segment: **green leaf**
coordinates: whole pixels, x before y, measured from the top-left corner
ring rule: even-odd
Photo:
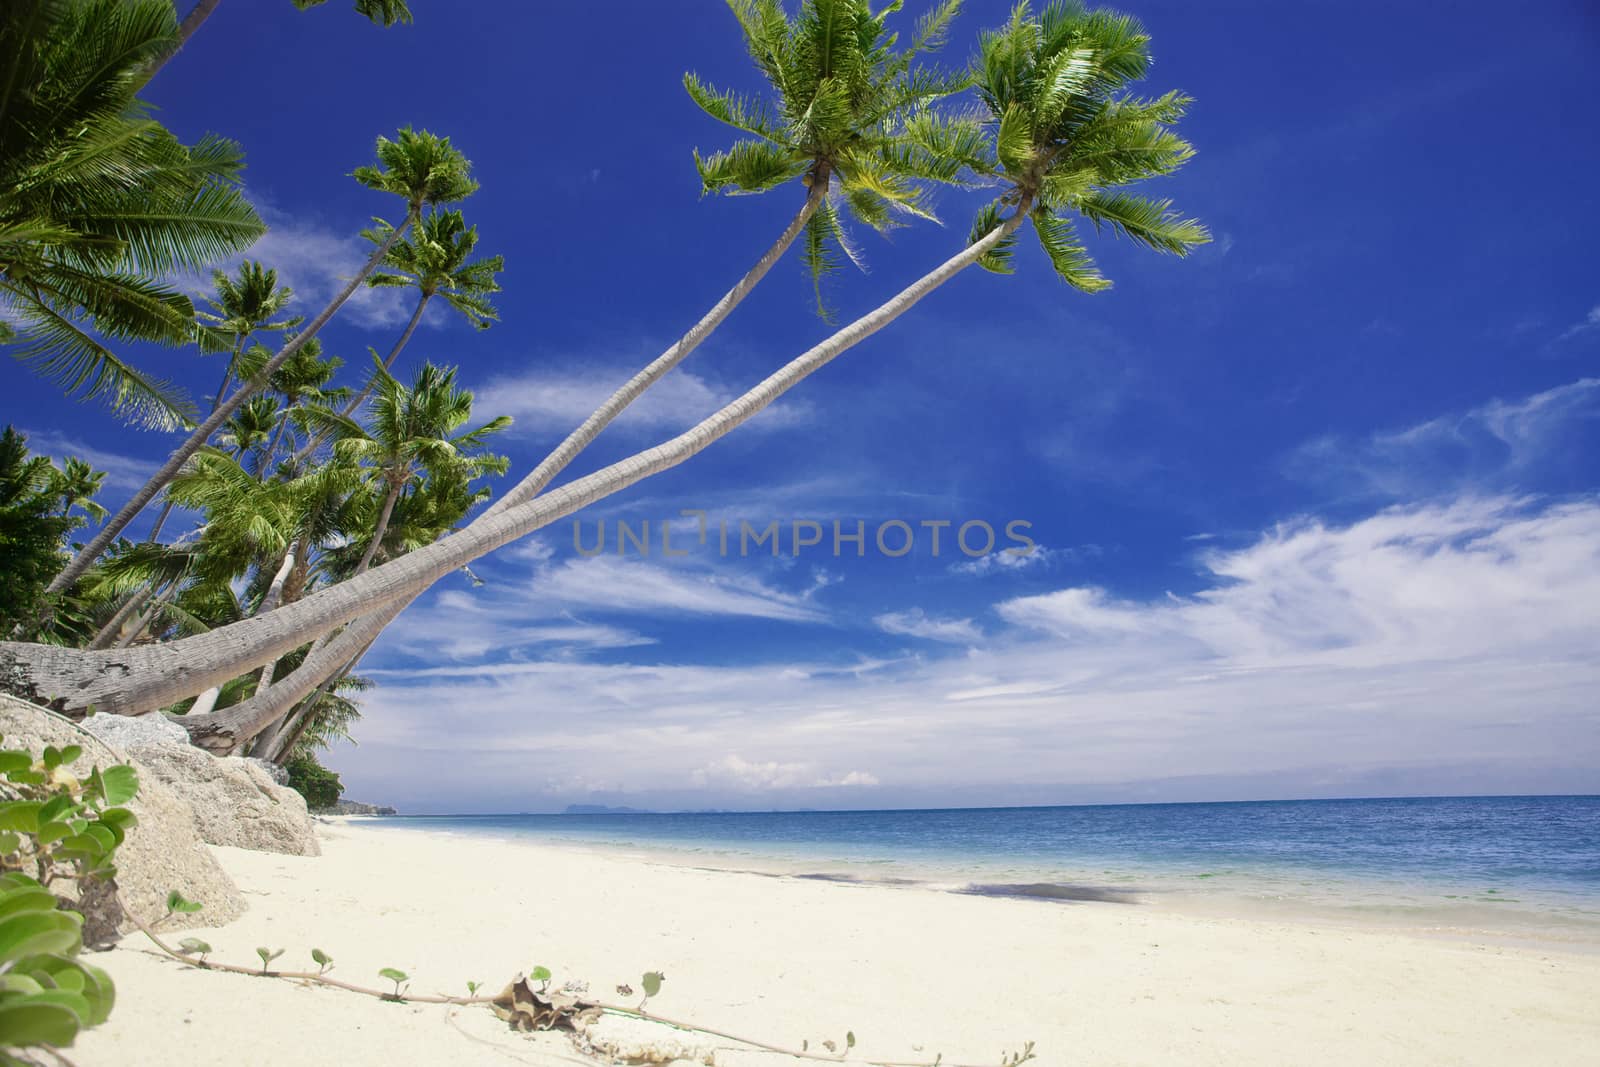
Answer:
[[[270,950],[264,947],[257,947],[255,951],[262,961],[264,971],[269,964],[284,953],[285,949]]]
[[[61,763],[64,765],[69,765],[75,762],[82,754],[83,750],[81,746],[75,745],[69,745],[61,749]]]
[[[332,958],[318,948],[312,948],[311,955],[315,963],[322,967],[326,967],[332,964]]]
[[[398,983],[406,981],[409,976],[404,972],[394,968],[383,968],[377,973],[382,977],[391,981]]]
[[[78,1015],[68,1008],[58,1004],[30,1001],[20,1002],[0,1002],[0,1032],[7,1047],[24,1047],[44,1045],[59,1047],[71,1046],[81,1027]]]
[[[856,1043],[856,1038],[853,1031],[848,1031],[846,1037],[846,1048],[853,1048]]]
[[[171,890],[167,896],[166,905],[168,913],[192,913],[199,912],[204,906],[200,903],[188,900],[177,890]]]
[[[56,909],[57,901],[53,893],[35,882],[25,886],[8,890],[0,894],[0,920],[10,915],[25,912],[49,913]]]
[[[74,953],[81,947],[81,920],[73,913],[61,911],[21,911],[0,919],[0,963],[39,953]]]
[[[44,803],[36,801],[10,801],[0,804],[0,830],[11,830],[29,834],[36,833],[39,828],[39,814]]]
[[[16,771],[25,771],[31,768],[34,762],[33,757],[25,752],[7,750],[0,752],[0,774],[9,775]]]
[[[530,973],[530,978],[535,981],[548,982],[552,979],[552,973],[548,968],[541,966],[535,966]]]
[[[137,774],[133,767],[125,765],[115,765],[104,770],[101,775],[102,783],[102,792],[106,804],[115,806],[125,804],[136,796],[139,784]]]
[[[659,994],[665,975],[657,971],[644,973],[641,980],[644,993],[646,997],[653,997]]]
[[[42,755],[42,760],[43,764],[47,770],[53,770],[60,766],[62,762],[62,758],[61,751],[52,745],[46,745],[43,750]]]
[[[188,937],[181,940],[179,944],[179,953],[185,955],[205,955],[213,951],[212,946],[208,943],[198,938]]]

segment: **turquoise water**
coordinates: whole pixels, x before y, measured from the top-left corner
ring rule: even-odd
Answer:
[[[1600,943],[1600,796],[1376,799],[892,811],[398,817],[374,822],[393,830],[427,829],[642,853],[660,860],[793,876],[933,887],[950,891],[1063,902],[1162,903],[1194,910],[1289,916],[1301,912],[1454,930],[1500,929],[1535,937]]]

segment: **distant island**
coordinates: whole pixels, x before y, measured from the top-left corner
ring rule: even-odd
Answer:
[[[655,814],[651,810],[622,806],[615,807],[602,805],[580,804],[570,804],[564,809],[563,814],[570,815],[625,814]]]
[[[331,809],[320,809],[318,813],[340,815],[385,815],[390,816],[399,814],[394,807],[376,805],[340,799]]]

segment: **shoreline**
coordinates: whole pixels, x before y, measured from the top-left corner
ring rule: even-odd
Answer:
[[[870,860],[742,849],[712,840],[698,843],[553,837],[504,828],[480,830],[428,825],[428,820],[461,818],[456,816],[318,816],[332,821],[359,820],[381,833],[428,834],[468,841],[487,841],[692,870],[895,889],[922,890],[993,899],[1015,899],[1057,906],[1091,903],[1149,908],[1185,917],[1272,921],[1313,927],[1385,932],[1418,937],[1600,955],[1600,896],[1592,907],[1550,906],[1515,895],[1466,897],[1441,892],[1454,886],[1407,883],[1409,895],[1398,895],[1393,884],[1334,877],[1312,890],[1296,878],[1291,885],[1257,872],[1224,869],[1214,874],[1105,871],[1112,879],[1093,880],[1084,868],[1057,879],[1030,868],[993,869],[976,862],[959,870],[888,858]]]
[[[537,965],[588,984],[598,997],[652,969],[668,976],[655,1011],[781,1044],[860,1038],[850,1058],[987,1063],[1033,1039],[1040,1064],[1417,1064],[1576,1064],[1600,1039],[1600,960],[1590,955],[1239,918],[1187,916],[1152,906],[1070,904],[696,869],[525,842],[513,844],[426,831],[398,834],[352,819],[319,824],[324,856],[306,857],[214,849],[252,904],[245,916],[225,927],[199,931],[220,960],[249,964],[256,946],[288,950],[277,966],[304,967],[314,946],[333,956],[336,977],[371,984],[382,966],[406,971],[416,992],[464,993],[468,979],[492,989]],[[294,983],[195,970],[158,956],[136,935],[96,959],[117,981],[119,1005],[107,1025],[82,1037],[71,1055],[79,1065],[221,1064],[556,1063],[581,1062],[564,1036],[513,1034],[486,1009],[393,1004]],[[716,1042],[715,1063],[723,1067],[794,1062]]]

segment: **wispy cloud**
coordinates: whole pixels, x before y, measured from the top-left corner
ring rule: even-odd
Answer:
[[[805,594],[788,593],[768,585],[753,576],[694,566],[671,567],[640,560],[601,556],[588,559],[569,560],[544,570],[533,581],[528,594],[543,603],[586,609],[658,615],[740,616],[803,622],[823,621],[825,614]]]
[[[29,449],[34,453],[47,455],[59,461],[74,456],[87,462],[95,469],[106,472],[104,488],[122,490],[137,489],[143,486],[159,465],[159,460],[132,457],[92,447],[69,435],[53,430],[24,430],[27,436]]]
[[[646,363],[642,358],[639,367],[534,370],[520,375],[493,378],[477,394],[480,408],[511,415],[517,420],[515,433],[563,436],[577,426]],[[680,367],[655,384],[619,415],[614,425],[619,430],[638,432],[685,430],[736,398],[736,392]],[[810,420],[810,409],[803,400],[788,400],[770,406],[747,425],[752,429],[779,430],[802,424]]]
[[[1285,464],[1286,473],[1297,479],[1331,487],[1340,492],[1406,499],[1466,488],[1494,490],[1509,488],[1538,463],[1567,459],[1583,450],[1576,442],[1600,428],[1600,378],[1585,378],[1515,400],[1496,399],[1462,413],[1433,419],[1405,429],[1375,433],[1364,439],[1330,436],[1319,437],[1291,453]]]
[[[979,643],[984,636],[971,619],[936,619],[928,617],[921,608],[905,611],[880,614],[873,621],[882,630],[891,634],[910,636],[940,642],[963,644]]]
[[[1593,697],[1600,675],[1600,498],[1552,502],[1465,497],[1445,503],[1384,510],[1344,525],[1304,518],[1265,531],[1245,548],[1202,556],[1203,588],[1183,596],[1131,599],[1083,586],[1002,601],[986,641],[934,655],[858,664],[858,655],[715,665],[562,661],[467,663],[390,675],[369,697],[361,748],[339,755],[346,781],[426,782],[399,802],[449,807],[461,800],[557,806],[582,797],[527,783],[604,781],[646,806],[762,804],[1000,802],[1143,796],[1129,783],[1164,776],[1175,762],[1201,783],[1189,796],[1327,795],[1451,780],[1456,788],[1531,788],[1557,767],[1567,788],[1596,784],[1571,769],[1600,766]],[[879,783],[855,785],[858,799],[819,800],[814,782],[838,782],[859,767]]]
[[[774,790],[839,788],[877,786],[880,780],[870,773],[858,770],[831,774],[822,772],[812,763],[753,762],[731,753],[723,758],[694,771],[691,776],[693,786],[700,789],[717,788],[754,793]]]
[[[1567,341],[1582,335],[1588,334],[1600,330],[1600,304],[1590,309],[1585,319],[1572,325],[1556,338],[1557,343]]]

